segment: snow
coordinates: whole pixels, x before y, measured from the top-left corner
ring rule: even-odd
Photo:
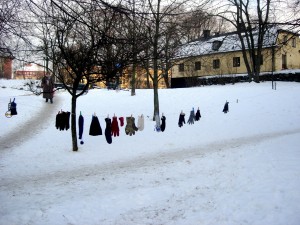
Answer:
[[[99,224],[104,225],[168,224],[191,225],[197,224],[256,225],[297,225],[300,221],[300,102],[297,97],[300,93],[300,84],[293,82],[277,82],[277,90],[272,90],[270,82],[257,83],[244,83],[232,85],[176,89],[159,89],[160,112],[166,116],[166,132],[154,132],[155,122],[151,120],[153,111],[153,90],[136,90],[136,96],[130,96],[130,92],[101,89],[90,90],[87,94],[79,98],[77,104],[77,116],[81,112],[84,117],[84,144],[79,146],[79,152],[72,152],[71,131],[60,131],[55,128],[55,116],[59,110],[70,111],[70,95],[63,91],[56,92],[53,104],[45,103],[41,96],[37,96],[28,91],[15,89],[23,85],[24,81],[0,80],[0,98],[1,118],[0,141],[0,224],[63,225]],[[98,116],[103,132],[105,128],[104,119],[108,116],[126,117],[131,115],[136,118],[143,113],[145,117],[145,128],[132,136],[125,135],[125,125],[120,128],[120,137],[113,137],[112,145],[107,143],[104,135],[95,137],[87,135],[93,113]],[[202,118],[193,124],[185,124],[180,129],[177,124],[180,112],[184,111],[186,123],[193,108],[200,108]],[[6,119],[7,104],[12,98],[16,99],[18,115]],[[225,100],[229,101],[229,113],[225,114],[222,111]]]

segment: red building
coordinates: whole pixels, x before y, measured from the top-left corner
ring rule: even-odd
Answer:
[[[36,80],[40,79],[44,76],[45,72],[43,67],[37,64],[32,63],[28,63],[30,64],[27,64],[21,69],[16,70],[14,76],[15,79],[32,79]]]

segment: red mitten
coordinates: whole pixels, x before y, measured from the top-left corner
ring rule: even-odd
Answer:
[[[119,117],[121,127],[125,126],[124,125],[124,117]]]
[[[117,117],[113,117],[112,120],[111,129],[111,133],[115,138],[115,136],[119,136],[119,127],[117,119]]]

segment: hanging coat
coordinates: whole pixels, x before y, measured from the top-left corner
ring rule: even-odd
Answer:
[[[105,121],[106,122],[105,135],[107,143],[110,144],[112,143],[111,126],[111,120],[110,118],[106,118]]]
[[[102,135],[102,130],[100,124],[100,123],[97,116],[93,116],[92,119],[89,132],[89,135],[94,136]]]

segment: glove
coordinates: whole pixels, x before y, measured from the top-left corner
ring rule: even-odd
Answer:
[[[111,133],[114,137],[119,136],[119,127],[117,119],[117,117],[113,117],[112,120],[111,129]]]
[[[195,120],[198,121],[199,121],[201,117],[200,110],[198,109],[195,116]]]
[[[188,120],[188,124],[194,124],[195,116],[194,110],[193,109],[190,113],[189,119]]]
[[[126,121],[127,123],[125,127],[125,131],[126,135],[131,135],[129,136],[135,135],[135,132],[134,125],[135,127],[134,122],[134,118],[132,117],[126,117]]]
[[[185,114],[183,113],[181,113],[179,117],[179,122],[178,123],[179,127],[182,127],[184,122],[185,125]]]

